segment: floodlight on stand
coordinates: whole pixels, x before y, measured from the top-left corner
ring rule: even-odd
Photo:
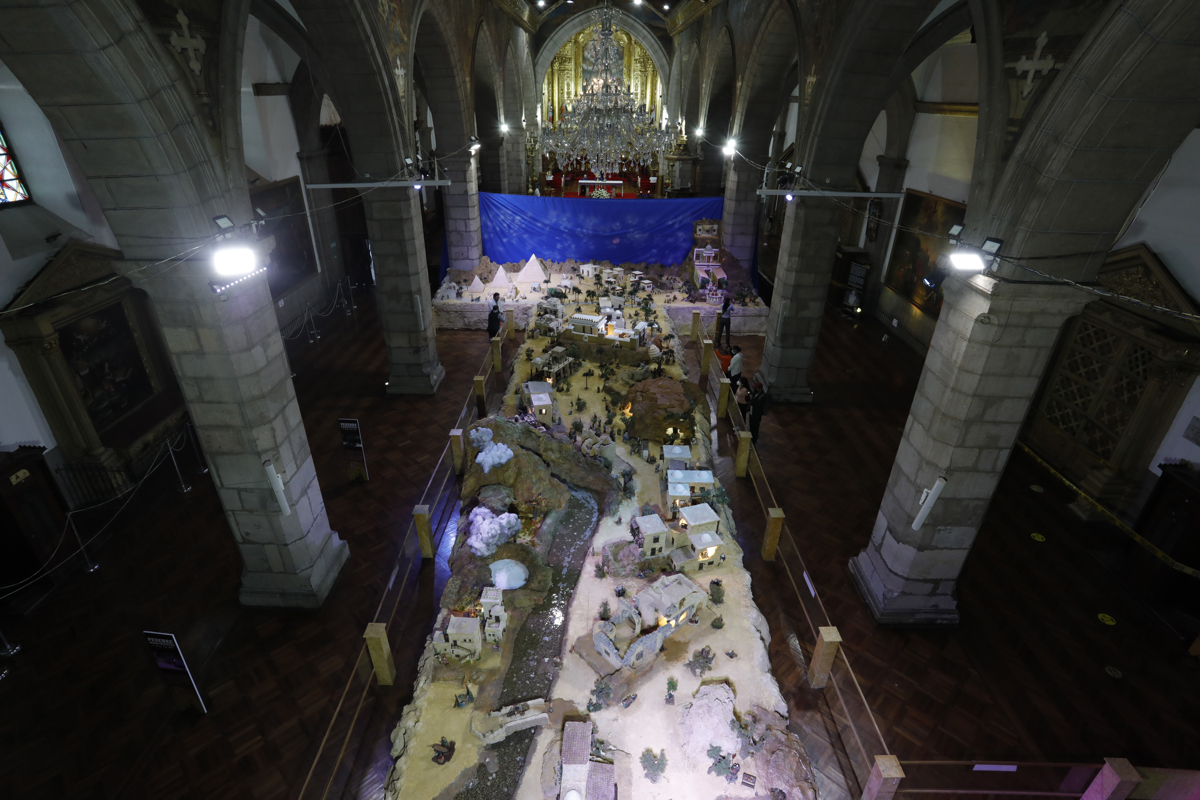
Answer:
[[[211,218],[221,231],[226,231],[232,230],[235,226],[232,220],[226,215],[221,215]]]
[[[695,129],[695,135],[699,138],[703,137],[704,135],[704,129],[699,127]]]
[[[786,201],[789,202],[793,201],[794,197],[792,193],[788,193],[784,195]]]
[[[995,262],[999,250],[1003,244],[1003,240],[990,237],[984,240],[984,243],[981,248],[984,253],[990,257],[989,265]]]
[[[481,144],[477,136],[472,135],[469,140],[470,143],[469,148],[470,152],[473,154],[477,153],[481,148]]]
[[[951,263],[956,270],[967,272],[983,272],[986,266],[978,251],[972,249],[968,250],[961,250],[953,253],[949,256]]]
[[[260,208],[256,207],[255,210],[258,215],[264,219],[266,219],[267,215],[265,211],[264,211]]]
[[[948,237],[951,241],[958,242],[961,234],[965,226],[958,224],[951,226],[948,232]]]
[[[501,123],[500,128],[501,133],[506,134],[509,132],[509,127],[507,123]]]
[[[222,247],[213,254],[213,268],[217,275],[224,277],[240,277],[251,273],[255,271],[257,260],[254,251],[249,247]]]
[[[723,150],[724,155],[732,157],[736,152],[736,139],[729,139]]]

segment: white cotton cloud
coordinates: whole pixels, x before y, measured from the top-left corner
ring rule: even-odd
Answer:
[[[478,556],[488,556],[494,553],[498,546],[511,538],[522,526],[516,514],[508,513],[497,515],[484,506],[479,506],[472,511],[469,517],[470,532],[466,542],[467,546]]]
[[[486,475],[492,467],[503,465],[513,458],[514,452],[506,445],[492,441],[493,433],[490,429],[481,427],[471,430],[468,435],[473,445],[480,450],[476,458],[476,463],[480,464]]]

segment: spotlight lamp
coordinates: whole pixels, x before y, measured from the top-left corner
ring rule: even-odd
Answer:
[[[948,238],[954,242],[959,242],[964,226],[960,224],[952,225],[948,232]]]
[[[697,127],[695,131],[696,138],[702,138],[704,135],[704,129],[701,127]]]
[[[997,254],[1003,243],[1002,240],[988,237],[981,248],[975,248],[959,244],[960,249],[950,255],[951,264],[959,271],[981,272],[993,266],[997,258]]]
[[[736,153],[736,139],[729,139],[723,150],[724,155],[731,157]]]
[[[946,269],[938,268],[924,278],[922,282],[929,290],[937,290],[948,276]]]
[[[235,226],[232,220],[226,215],[220,215],[212,218],[214,222],[221,231],[231,231]]]
[[[213,256],[213,267],[216,274],[222,277],[242,277],[255,271],[257,263],[255,251],[249,247],[240,246],[236,247],[231,246],[218,249]]]
[[[481,149],[481,145],[480,141],[477,136],[472,135],[469,140],[470,143],[469,148],[471,154],[475,154]]]
[[[509,131],[509,127],[507,123],[501,123],[500,128],[501,133],[507,134]]]
[[[793,194],[789,193],[788,193],[784,195],[786,202],[792,202],[794,198]]]

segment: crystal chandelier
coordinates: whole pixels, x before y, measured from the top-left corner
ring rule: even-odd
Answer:
[[[542,145],[545,154],[555,153],[561,168],[589,164],[593,172],[600,175],[613,174],[638,166],[649,166],[655,154],[667,151],[675,142],[675,135],[656,119],[654,108],[640,103],[624,85],[621,49],[614,40],[614,21],[620,13],[609,6],[607,0],[604,7],[589,12],[599,27],[591,46],[595,49],[595,76],[583,86],[581,95],[575,99],[554,128],[544,133]]]

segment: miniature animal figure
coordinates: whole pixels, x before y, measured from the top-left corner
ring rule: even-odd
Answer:
[[[435,764],[442,765],[449,763],[454,753],[456,745],[454,741],[448,741],[445,737],[441,737],[440,743],[431,745],[434,751],[434,755],[432,760]]]

